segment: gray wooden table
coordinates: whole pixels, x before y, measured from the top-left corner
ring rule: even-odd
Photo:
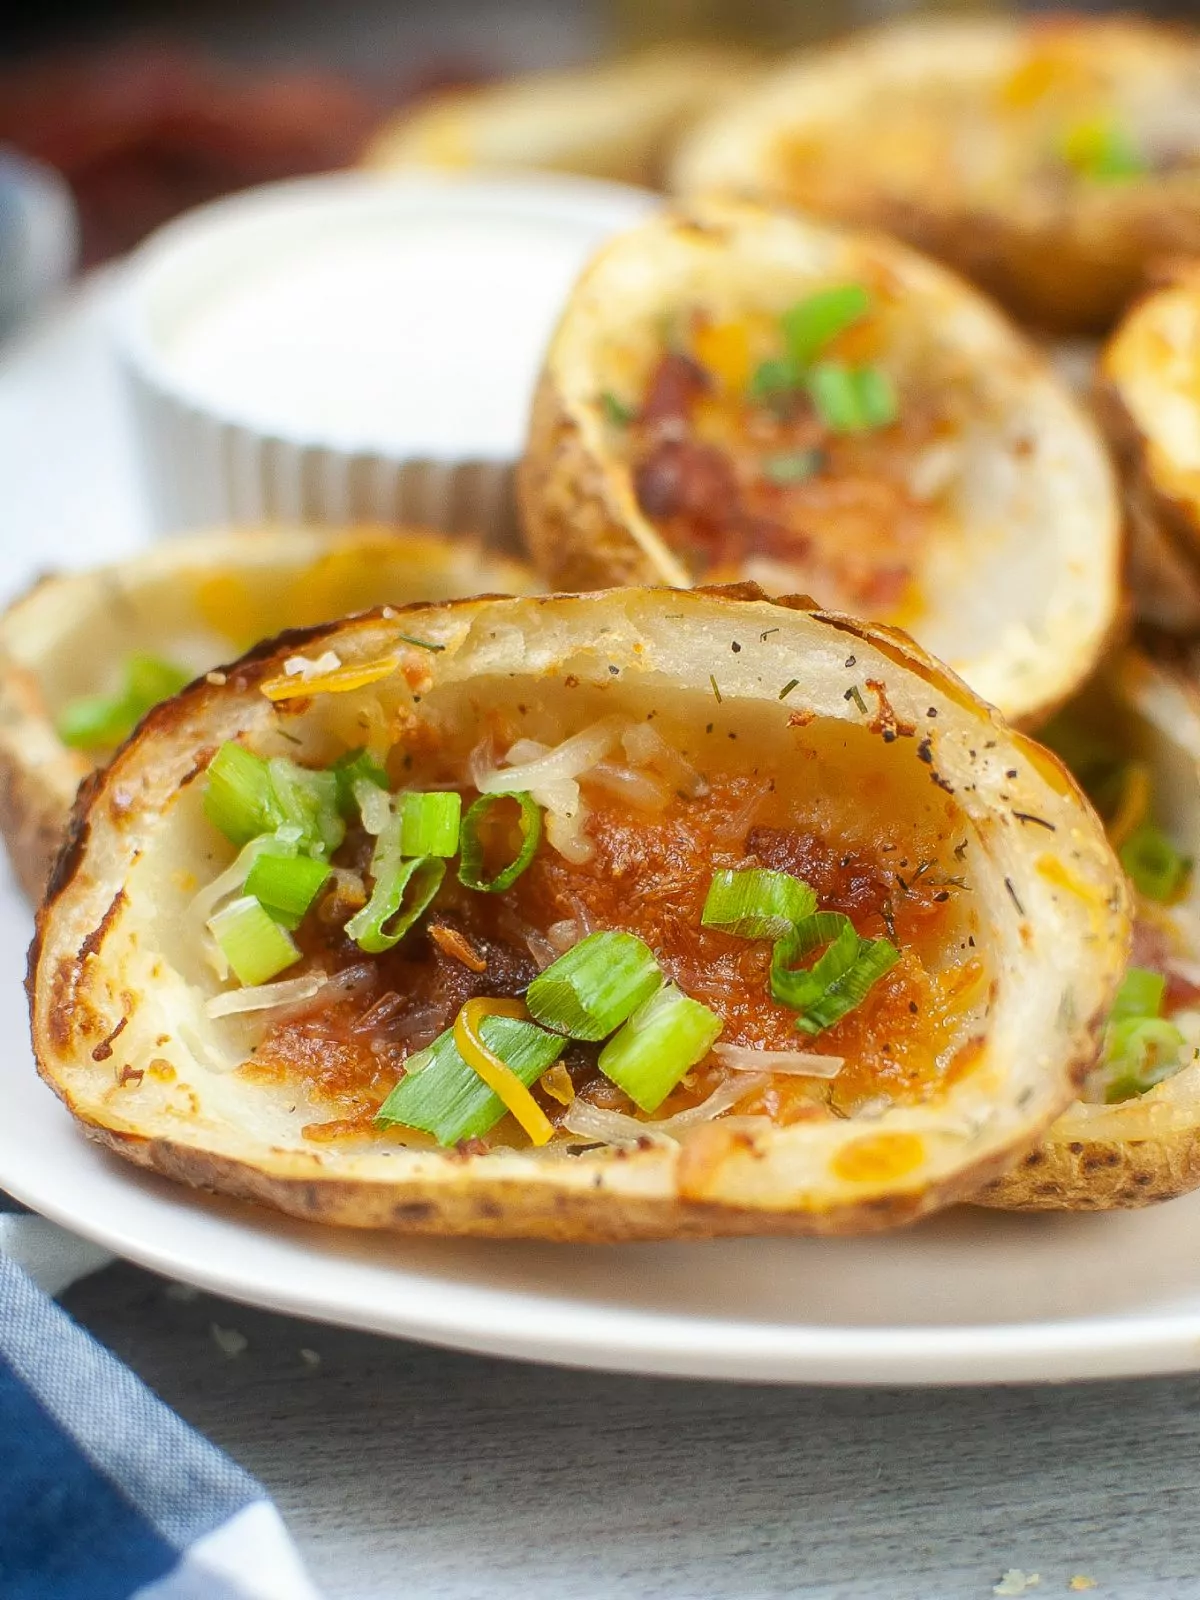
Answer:
[[[75,1285],[62,1303],[189,1421],[261,1479],[278,1504],[317,1580],[331,1600],[611,1600],[988,1600],[1007,1569],[1041,1580],[1024,1591],[1035,1600],[1087,1591],[1101,1600],[1191,1600],[1200,1594],[1200,1377],[1062,1387],[946,1391],[789,1389],[619,1377],[481,1359],[252,1311],[119,1264]]]

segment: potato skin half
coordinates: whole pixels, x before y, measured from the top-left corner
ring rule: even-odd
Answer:
[[[1103,333],[1143,281],[1148,264],[1166,255],[1200,251],[1200,187],[1190,174],[1151,175],[1136,182],[1078,186],[1049,201],[1043,184],[1010,178],[1006,193],[975,196],[946,181],[927,155],[923,172],[907,171],[899,187],[854,159],[863,142],[882,136],[864,109],[893,95],[936,105],[948,91],[987,102],[1041,50],[1049,48],[1082,73],[1094,72],[1099,91],[1124,77],[1141,94],[1187,102],[1200,53],[1196,34],[1129,16],[1096,18],[1067,15],[1043,18],[916,19],[866,31],[797,56],[746,96],[693,130],[677,152],[672,187],[683,195],[736,192],[857,225],[882,229],[949,263],[997,298],[1018,320],[1058,334]],[[821,149],[849,152],[839,179],[835,163],[785,161],[782,150],[790,134]]]
[[[1200,1186],[1200,1062],[1194,1062],[1140,1098],[1112,1106],[1075,1103],[1051,1126],[1045,1140],[974,1199],[976,1204],[1010,1210],[1101,1210],[1135,1208],[1178,1197]],[[1128,650],[1110,665],[1107,675],[1113,695],[1141,719],[1164,764],[1173,753],[1188,770],[1191,781],[1186,817],[1180,816],[1181,832],[1194,839],[1200,826],[1200,694],[1178,664],[1170,662],[1165,651],[1159,659]]]
[[[175,539],[109,567],[41,579],[0,616],[0,829],[13,871],[27,899],[37,904],[67,827],[77,789],[95,764],[88,755],[64,745],[56,733],[51,694],[46,686],[83,647],[81,641],[112,632],[113,613],[129,612],[118,648],[110,638],[91,648],[85,659],[94,675],[89,691],[127,654],[147,646],[139,630],[146,625],[146,614],[163,609],[179,618],[179,633],[192,635],[198,626],[185,595],[198,584],[230,582],[243,585],[257,602],[262,590],[299,584],[306,574],[365,573],[365,600],[437,598],[475,586],[526,592],[537,586],[531,572],[517,561],[419,531],[363,528],[336,530],[271,528],[227,530]],[[213,636],[212,668],[235,648]],[[170,636],[153,641],[152,652],[172,657]],[[271,632],[288,619],[285,600]]]
[[[1094,1055],[1096,1035],[1122,965],[1127,933],[1122,883],[1097,825],[1060,765],[1006,726],[957,679],[895,631],[812,611],[807,602],[768,603],[748,588],[731,592],[643,590],[396,608],[282,636],[153,711],[109,767],[84,783],[37,927],[28,979],[38,1069],[89,1132],[127,1159],[180,1181],[332,1224],[413,1232],[586,1241],[786,1233],[844,1234],[897,1226],[970,1194],[1027,1150],[1077,1087]],[[847,655],[884,677],[897,716],[939,714],[924,756],[913,739],[880,736],[880,747],[943,795],[949,783],[981,841],[977,888],[995,899],[998,966],[1039,980],[1003,984],[1006,1038],[1026,1021],[1048,1021],[1039,1049],[998,1047],[983,1077],[954,1083],[946,1097],[887,1112],[868,1124],[840,1121],[751,1133],[713,1123],[681,1147],[613,1150],[587,1161],[556,1153],[439,1151],[398,1145],[346,1151],[256,1123],[257,1089],[234,1074],[181,1071],[162,1086],[140,1081],[176,1020],[153,920],[165,878],[126,892],[134,865],[153,856],[170,875],[155,830],[175,826],[177,798],[223,738],[267,739],[277,716],[258,688],[292,654],[335,649],[344,663],[369,660],[409,632],[443,647],[421,663],[443,690],[489,675],[558,674],[564,661],[612,685],[611,671],[675,675],[707,705],[711,649],[724,643],[726,685],[776,707],[775,670],[811,668],[810,701],[825,716],[851,718],[842,676]],[[1041,844],[1004,806],[1031,803],[1069,832],[1074,888],[1058,887],[1036,867]],[[917,1131],[922,1143],[918,1167],[845,1177],[833,1157],[843,1149]],[[1097,958],[1085,971],[1062,954],[1086,937]],[[1025,907],[998,886],[1015,876]],[[145,1052],[128,1056],[139,1029]]]

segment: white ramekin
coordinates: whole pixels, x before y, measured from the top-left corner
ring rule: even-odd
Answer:
[[[130,391],[154,528],[163,534],[217,524],[386,522],[470,532],[499,547],[515,543],[512,479],[541,353],[576,274],[603,240],[642,219],[659,203],[647,192],[589,181],[546,176],[498,179],[348,173],[269,186],[198,209],[164,227],[134,253],[117,307],[115,348]]]

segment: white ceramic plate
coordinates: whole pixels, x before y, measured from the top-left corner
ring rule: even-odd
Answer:
[[[138,1173],[89,1144],[32,1069],[21,980],[31,920],[10,883],[0,884],[0,1186],[50,1217],[142,1264],[245,1301],[344,1324],[486,1352],[614,1369],[777,1381],[932,1383],[1065,1379],[1200,1368],[1200,1196],[1143,1213],[1047,1218],[958,1211],[903,1234],[845,1241],[783,1240],[585,1248],[412,1240],[316,1228],[235,1203],[212,1200]],[[102,559],[138,541],[141,516],[119,397],[101,352],[102,285],[0,365],[0,590],[12,593],[37,567]]]

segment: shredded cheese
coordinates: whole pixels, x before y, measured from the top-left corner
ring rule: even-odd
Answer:
[[[334,669],[309,677],[285,673],[280,676],[264,680],[260,686],[261,692],[273,702],[325,693],[346,693],[379,681],[395,672],[400,665],[400,657],[392,655],[352,666],[341,665]]]
[[[493,1014],[525,1019],[528,1015],[522,1002],[483,998],[466,1001],[457,1016],[453,1028],[455,1045],[463,1059],[495,1093],[520,1124],[535,1146],[545,1145],[553,1135],[553,1127],[526,1087],[501,1058],[488,1048],[479,1031],[484,1017]]]

